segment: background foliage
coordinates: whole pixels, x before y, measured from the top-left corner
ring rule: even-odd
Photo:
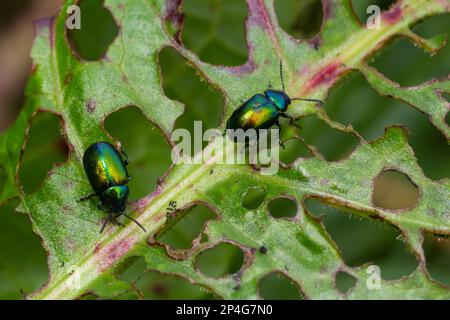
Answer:
[[[332,92],[325,106],[331,118],[345,124],[351,124],[368,141],[382,135],[386,126],[399,123],[405,125],[411,133],[409,141],[425,174],[434,181],[450,175],[450,151],[445,137],[430,123],[425,115],[399,101],[380,97],[369,85],[361,74],[354,73],[341,82]],[[345,262],[352,267],[371,262],[380,265],[384,279],[393,280],[409,274],[418,266],[415,258],[398,239],[398,231],[380,222],[359,219],[337,209],[331,208],[316,200],[309,200],[306,207],[316,216],[326,214],[325,227],[342,251]],[[186,16],[182,39],[187,48],[197,53],[203,61],[232,66],[244,63],[247,58],[243,24],[247,14],[246,4],[240,0],[186,0],[184,6]],[[13,212],[17,203],[13,201],[0,208],[0,298],[20,298],[20,288],[29,293],[39,288],[47,278],[47,267],[45,254],[26,217]],[[136,200],[152,192],[156,186],[156,181],[170,166],[169,147],[158,130],[149,123],[137,108],[126,108],[107,117],[105,128],[125,146],[131,160],[130,171],[134,178],[131,183],[131,200]],[[167,96],[186,104],[186,112],[176,121],[176,126],[191,129],[193,120],[201,120],[209,127],[218,127],[224,102],[222,96],[200,80],[193,69],[187,65],[175,50],[166,48],[160,54],[164,90]],[[405,39],[396,39],[385,49],[372,58],[370,63],[389,78],[403,85],[416,85],[433,78],[447,76],[450,72],[450,45],[432,57]],[[42,114],[35,117],[19,175],[25,192],[30,194],[37,190],[54,163],[67,159],[67,150],[60,134],[59,119],[53,115]],[[140,258],[122,275],[121,280],[134,282],[146,298],[215,298],[212,294],[175,276],[162,276],[154,272],[143,273],[145,266]],[[70,35],[80,54],[87,59],[97,59],[117,33],[111,18],[100,6],[102,1],[87,1],[92,8],[86,12],[86,29]],[[279,0],[274,3],[281,26],[291,35],[301,38],[310,37],[318,31],[322,13],[319,1],[291,1]],[[317,147],[327,160],[344,159],[356,146],[356,141],[351,136],[332,129],[316,117],[308,117],[302,120],[302,136],[308,143]],[[205,221],[215,216],[206,206],[199,206],[179,220],[173,228],[157,239],[176,248],[188,248],[192,239],[199,233]],[[445,285],[450,285],[450,248],[448,240],[427,234],[424,245],[428,270],[433,278]],[[205,274],[216,275],[236,271],[242,261],[242,253],[231,246],[224,246],[205,256],[198,262]],[[300,292],[285,278],[274,274],[263,281],[260,288],[261,295],[266,298],[303,298]],[[386,201],[392,206],[411,202],[414,197],[409,183],[394,175],[386,178],[385,184],[396,186],[397,194],[392,200],[389,194],[381,192],[378,201]],[[448,15],[429,18],[415,27],[415,31],[426,38],[450,30],[450,20]],[[309,156],[306,148],[299,141],[290,141],[282,155],[284,161],[291,161],[299,156]],[[364,19],[368,1],[353,1],[355,10],[360,18]],[[288,213],[290,205],[289,201],[277,204],[274,211]],[[337,279],[344,288],[351,286],[351,278]],[[389,1],[379,1],[380,6],[387,8]],[[257,193],[248,206],[259,200]],[[138,298],[132,294],[121,298]],[[152,145],[152,149],[141,146]]]

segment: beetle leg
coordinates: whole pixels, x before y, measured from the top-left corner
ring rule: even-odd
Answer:
[[[269,81],[268,88],[268,89],[272,89],[272,85]]]
[[[98,193],[95,193],[91,194],[87,196],[80,198],[79,201],[80,202],[87,200],[95,196],[98,196]]]
[[[125,158],[124,161],[125,165],[127,166],[129,164],[128,155],[121,149],[120,151],[124,158]]]
[[[101,229],[100,233],[102,233],[104,230],[106,226],[112,219],[112,215],[110,214],[109,216],[105,221]]]
[[[278,120],[278,118],[274,125],[278,127],[281,132],[281,126]]]
[[[113,219],[112,220],[113,223],[119,226],[123,226],[123,224],[116,219],[120,216],[118,216]]]
[[[301,126],[295,123],[295,119],[292,117],[284,113],[280,113],[280,116],[284,118],[289,119],[290,125],[291,125],[299,129],[301,129]]]
[[[279,135],[281,138],[281,133],[282,129],[280,124],[278,120],[277,121],[275,124],[275,126],[277,126],[279,131]]]
[[[283,149],[284,151],[285,147],[285,146],[282,140],[281,139],[281,134],[282,128],[278,120],[275,124],[279,129],[279,135],[280,139],[279,140],[279,144]]]

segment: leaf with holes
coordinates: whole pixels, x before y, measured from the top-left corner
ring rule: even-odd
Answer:
[[[91,192],[82,168],[82,157],[85,149],[94,141],[111,139],[103,129],[104,117],[121,108],[134,105],[168,137],[182,111],[182,106],[163,95],[157,53],[166,46],[173,47],[208,83],[222,92],[226,99],[222,128],[242,97],[249,97],[264,89],[266,83],[279,84],[278,64],[281,59],[285,68],[286,92],[293,97],[326,98],[331,88],[351,70],[360,70],[380,94],[405,101],[428,115],[435,126],[448,138],[448,127],[444,121],[449,108],[441,93],[449,93],[449,79],[434,80],[414,88],[402,88],[366,65],[365,60],[395,36],[405,35],[422,47],[433,52],[442,47],[445,38],[426,40],[411,32],[410,27],[424,17],[450,11],[449,2],[439,0],[402,0],[382,15],[380,28],[371,30],[361,25],[353,14],[349,1],[322,1],[324,15],[320,34],[308,41],[299,41],[290,37],[279,27],[271,0],[247,0],[246,38],[249,52],[249,60],[243,66],[227,67],[204,63],[192,52],[184,47],[179,36],[182,28],[181,1],[107,0],[103,4],[111,13],[121,30],[100,61],[84,61],[72,52],[66,37],[66,8],[76,1],[67,1],[55,18],[39,22],[32,55],[34,66],[27,88],[25,105],[15,124],[0,137],[0,172],[3,182],[0,188],[0,203],[12,198],[20,198],[18,211],[27,213],[48,254],[49,280],[41,289],[28,296],[34,299],[73,299],[90,293],[103,298],[112,298],[138,290],[117,275],[137,257],[143,257],[148,269],[181,276],[223,298],[258,298],[258,282],[273,272],[284,275],[298,286],[301,297],[338,299],[413,298],[450,298],[450,291],[433,281],[427,273],[422,245],[424,231],[445,235],[450,233],[449,180],[432,181],[423,174],[408,143],[408,133],[398,125],[387,129],[383,137],[368,143],[352,128],[331,120],[322,106],[294,100],[287,113],[296,118],[314,114],[333,128],[351,134],[359,140],[359,146],[347,159],[329,163],[312,147],[312,158],[296,160],[291,166],[283,166],[276,175],[263,175],[258,168],[242,165],[220,165],[222,154],[206,152],[203,164],[175,165],[164,176],[153,193],[132,204],[128,212],[145,226],[147,233],[143,233],[135,224],[127,222],[124,227],[109,225],[103,234],[98,234],[105,215],[90,202],[78,203],[78,196]],[[366,266],[350,267],[345,264],[337,247],[318,219],[312,216],[304,206],[304,200],[311,197],[321,199],[330,205],[345,209],[368,219],[379,219],[396,227],[420,264],[412,274],[397,281],[380,280],[379,290],[371,290],[372,273],[367,273]],[[34,194],[24,195],[17,174],[30,120],[37,111],[52,112],[60,117],[70,150],[69,161],[53,169],[45,182]],[[156,235],[171,227],[169,216],[180,215],[198,202],[216,212],[217,218],[209,222],[189,249],[174,249],[157,241]],[[419,199],[410,209],[394,210],[378,207],[373,201],[373,181],[385,170],[397,170],[407,175],[419,191]],[[200,257],[222,242],[242,250],[243,265],[232,275],[215,278],[195,267]],[[290,218],[276,218],[268,212],[276,203],[275,198],[292,202],[294,210]],[[243,206],[245,194],[255,187],[263,189],[264,197],[260,205],[250,209]],[[343,271],[356,280],[354,288],[345,294],[337,290],[335,275]],[[219,146],[218,139],[208,146],[207,151]]]

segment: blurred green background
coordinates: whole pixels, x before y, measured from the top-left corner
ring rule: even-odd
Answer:
[[[356,72],[334,87],[325,106],[331,118],[345,124],[351,124],[368,140],[382,136],[385,127],[394,124],[404,124],[410,132],[410,143],[426,175],[434,181],[450,175],[450,150],[444,136],[431,125],[426,116],[401,102],[380,97],[367,83],[362,75]],[[342,252],[344,260],[350,267],[372,262],[379,265],[384,279],[396,279],[409,274],[416,268],[417,262],[401,240],[398,231],[384,223],[361,219],[310,198],[305,205],[314,216],[324,215],[324,225]],[[55,0],[7,0],[0,3],[0,133],[6,129],[20,110],[30,63],[28,55],[32,42],[32,20],[53,14],[61,1]],[[244,26],[247,10],[244,0],[184,0],[185,23],[182,38],[185,45],[205,61],[225,65],[239,65],[247,60],[247,51],[244,35]],[[21,290],[30,294],[47,280],[46,255],[26,216],[14,213],[17,200],[0,207],[0,299],[21,299]],[[104,125],[111,135],[121,141],[130,158],[131,201],[154,191],[157,179],[170,167],[170,149],[159,130],[145,118],[138,108],[130,107],[111,114]],[[202,120],[204,129],[218,126],[221,120],[223,97],[202,81],[174,50],[166,48],[160,54],[164,90],[167,96],[186,104],[186,112],[177,120],[176,127],[192,129],[194,120]],[[416,85],[435,77],[447,76],[450,72],[450,44],[432,58],[405,39],[396,39],[368,61],[388,77],[404,85]],[[19,174],[25,193],[36,192],[54,163],[66,161],[68,150],[62,137],[59,118],[42,112],[35,117]],[[97,60],[103,56],[118,30],[110,13],[102,7],[102,0],[81,0],[82,30],[68,33],[73,47],[85,60]],[[117,298],[126,299],[142,298],[153,299],[215,299],[213,294],[180,278],[145,270],[144,261],[138,260],[120,277],[135,284],[142,296],[131,293]],[[323,12],[319,0],[275,0],[276,11],[282,28],[293,37],[307,39],[319,32]],[[329,161],[341,160],[357,146],[357,141],[349,135],[330,128],[314,116],[299,120],[303,128],[300,134],[307,143],[316,146]],[[177,249],[189,249],[192,245],[192,240],[200,234],[205,222],[217,216],[207,208],[200,205],[191,208],[158,235],[157,240]],[[414,205],[419,192],[402,174],[387,172],[375,183],[374,201],[380,206],[396,209]],[[243,260],[242,251],[233,245],[223,244],[198,255],[197,265],[204,274],[216,277],[239,270]],[[424,244],[428,271],[435,280],[450,286],[450,241],[446,238],[426,234]],[[301,299],[304,295],[285,277],[272,272],[260,281],[259,292],[263,298],[284,299]],[[250,210],[264,203],[275,218],[290,218],[296,211],[296,204],[287,198],[269,201],[259,189],[246,195],[244,206]],[[425,38],[450,31],[449,15],[428,18],[413,29]],[[298,157],[310,156],[303,142],[291,139],[281,156],[284,163],[290,163]],[[383,9],[388,8],[392,1],[378,1],[354,0],[353,4],[357,16],[364,22],[368,4],[378,4]],[[338,287],[344,292],[354,284],[354,279],[340,273],[337,277]]]

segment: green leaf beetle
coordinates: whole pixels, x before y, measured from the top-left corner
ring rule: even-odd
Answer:
[[[314,102],[322,104],[323,101],[316,99],[290,98],[285,91],[285,86],[283,76],[283,70],[282,61],[280,61],[280,75],[282,90],[273,90],[270,85],[268,89],[262,94],[258,93],[246,101],[238,108],[234,111],[228,120],[226,126],[226,130],[233,129],[231,130],[243,129],[244,131],[248,129],[267,129],[276,124],[280,129],[279,117],[289,118],[292,124],[294,124],[294,119],[285,113],[292,100],[298,100]]]
[[[128,165],[128,157],[122,150],[121,152],[126,160],[124,160],[118,150],[111,144],[107,142],[100,141],[90,145],[83,155],[83,164],[85,172],[91,185],[95,192],[79,200],[84,201],[96,196],[100,197],[100,203],[96,206],[100,209],[109,213],[109,217],[104,223],[101,229],[100,233],[102,233],[108,222],[112,221],[118,224],[121,224],[115,219],[123,215],[138,225],[145,232],[145,228],[137,221],[124,213],[129,193],[129,189],[127,184],[131,178],[128,174],[126,166]]]

